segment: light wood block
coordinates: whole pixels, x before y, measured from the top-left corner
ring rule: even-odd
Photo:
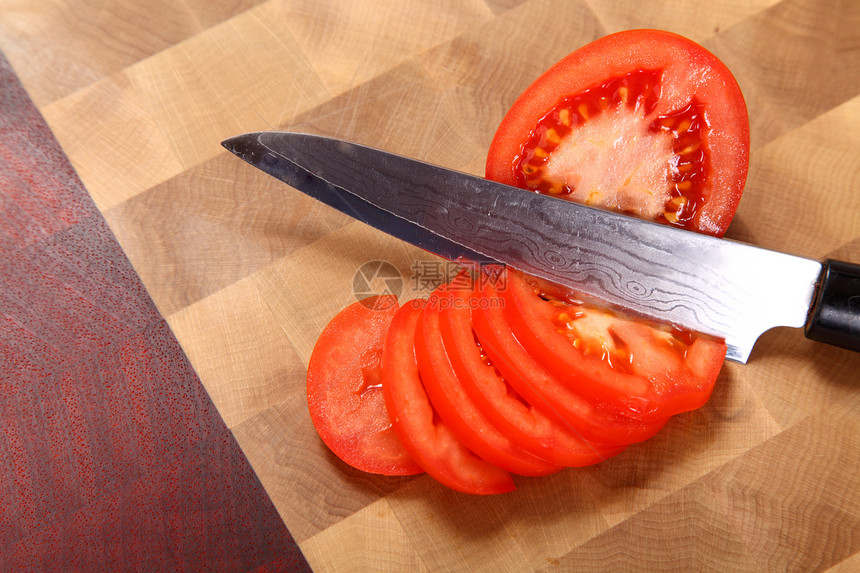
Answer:
[[[518,479],[516,493],[489,498],[466,497],[447,490],[428,477],[382,478],[352,470],[327,451],[311,425],[304,393],[304,374],[315,339],[338,310],[355,300],[351,281],[361,265],[374,260],[390,261],[402,274],[405,299],[422,293],[414,269],[439,260],[322,206],[240,162],[218,145],[227,136],[260,129],[289,129],[338,136],[480,175],[494,129],[518,94],[557,59],[603,34],[635,27],[658,27],[690,36],[726,62],[737,78],[749,105],[753,145],[748,186],[727,237],[820,259],[831,255],[860,263],[860,3],[831,0],[717,0],[708,3],[575,0],[370,1],[308,0],[149,2],[73,3],[57,0],[35,6],[0,0],[0,48],[9,57],[174,332],[289,529],[317,571],[355,571],[856,570],[860,548],[860,441],[860,355],[807,342],[797,330],[777,329],[762,336],[748,365],[726,364],[711,402],[698,412],[677,417],[657,437],[597,466],[542,478]]]

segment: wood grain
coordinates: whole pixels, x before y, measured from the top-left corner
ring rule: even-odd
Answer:
[[[40,107],[84,88],[203,31],[215,24],[228,19],[259,2],[252,0],[217,0],[210,2],[195,0],[177,3],[170,0],[157,0],[144,6],[120,0],[97,2],[86,0],[76,2],[50,1],[38,5],[12,0],[4,0],[0,5],[0,10],[5,16],[0,23],[0,48],[12,62],[25,61],[28,65],[15,67],[19,75],[30,88],[35,100]]]
[[[105,570],[138,569],[232,571],[276,565],[307,569],[307,564],[177,342],[46,125],[6,61],[0,53],[0,189],[0,233],[4,256],[0,260],[0,435],[2,506],[0,510],[0,571]]]
[[[749,106],[753,145],[749,181],[729,238],[816,258],[836,256],[860,263],[860,3],[855,0],[635,1],[470,0],[466,2],[297,0],[149,3],[114,0],[99,7],[55,0],[35,8],[0,2],[0,47],[12,62],[168,323],[290,531],[315,570],[520,571],[638,570],[845,571],[857,569],[860,538],[859,434],[860,356],[807,341],[797,331],[779,328],[762,336],[748,365],[725,364],[713,399],[702,410],[675,418],[658,436],[599,466],[539,479],[519,479],[516,493],[490,499],[465,497],[446,490],[425,476],[387,480],[350,470],[325,449],[310,424],[303,392],[305,368],[315,339],[331,316],[353,299],[351,277],[368,260],[390,260],[400,271],[411,297],[416,262],[436,260],[302,197],[246,167],[217,145],[229,135],[260,129],[291,129],[337,136],[479,174],[495,127],[521,90],[561,56],[609,32],[636,27],[657,27],[687,35],[713,51],[735,73]]]

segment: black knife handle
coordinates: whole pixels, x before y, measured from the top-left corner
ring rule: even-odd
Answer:
[[[860,265],[828,259],[824,262],[822,276],[805,330],[806,337],[813,340],[860,352]]]

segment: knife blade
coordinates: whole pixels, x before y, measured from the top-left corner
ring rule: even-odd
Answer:
[[[222,142],[223,146],[243,160],[295,188],[359,220],[445,258],[482,264],[501,263],[635,313],[725,339],[730,361],[746,362],[759,335],[777,326],[804,327],[808,338],[860,351],[860,266],[838,261],[818,261],[704,235],[520,189],[362,145],[315,135],[270,131],[238,135]]]

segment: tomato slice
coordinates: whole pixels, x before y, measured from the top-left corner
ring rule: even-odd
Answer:
[[[422,468],[414,462],[397,437],[389,418],[382,390],[380,362],[385,334],[398,308],[396,297],[386,296],[354,303],[343,310],[330,321],[316,343],[309,362],[307,377],[307,400],[312,421],[322,440],[335,455],[351,466],[366,472],[388,475],[411,475],[423,472]]]
[[[475,455],[460,442],[444,421],[439,418],[429,401],[420,376],[415,355],[414,334],[426,301],[414,300],[403,305],[394,317],[385,340],[382,364],[383,394],[396,432],[407,451],[437,481],[457,491],[474,494],[496,494],[514,490],[514,483],[509,473]]]
[[[654,30],[632,30],[606,36],[573,52],[544,73],[517,99],[498,128],[487,156],[486,175],[488,179],[721,237],[735,213],[748,172],[749,128],[745,102],[738,84],[726,66],[698,44],[675,34]]]
[[[456,376],[472,400],[485,416],[515,444],[532,453],[553,463],[566,466],[579,467],[596,464],[623,451],[625,446],[600,446],[587,442],[570,426],[547,416],[529,403],[509,385],[486,354],[475,336],[472,325],[472,311],[478,301],[491,299],[480,299],[472,290],[448,288],[451,305],[438,311],[442,341]]]
[[[482,348],[494,365],[518,394],[550,418],[570,428],[585,439],[598,444],[631,444],[641,442],[655,435],[667,422],[669,418],[653,421],[641,421],[620,415],[607,408],[601,408],[582,397],[550,372],[530,354],[523,347],[512,331],[504,315],[501,305],[503,300],[488,281],[480,287],[479,300],[472,312],[472,325]]]
[[[529,476],[547,475],[559,471],[561,466],[535,456],[516,444],[509,435],[499,431],[471,399],[454,371],[442,340],[440,329],[440,309],[451,305],[451,300],[447,292],[448,285],[442,285],[431,294],[416,331],[415,344],[418,367],[428,395],[434,408],[463,444],[482,458],[513,473]]]
[[[438,481],[460,492],[487,494],[513,490],[512,474],[545,475],[566,466],[593,464],[655,434],[672,415],[700,407],[709,399],[726,353],[724,342],[589,305],[561,287],[517,273],[506,273],[506,283],[458,293],[441,286],[428,301],[373,311],[365,303],[349,306],[326,328],[312,355],[308,373],[308,401],[315,427],[328,447],[350,465],[371,472],[403,476],[425,470]],[[518,98],[498,128],[485,165],[488,179],[717,236],[724,234],[740,200],[748,169],[749,129],[746,108],[740,89],[728,69],[703,47],[674,34],[652,30],[635,30],[609,35],[572,53],[541,76]]]
[[[614,409],[622,415],[643,420],[656,420],[701,407],[709,398],[726,353],[726,345],[721,341],[656,324],[649,324],[613,312],[586,306],[561,293],[558,286],[515,272],[507,272],[506,288],[499,292],[504,300],[504,315],[523,346],[555,376],[584,398]]]

